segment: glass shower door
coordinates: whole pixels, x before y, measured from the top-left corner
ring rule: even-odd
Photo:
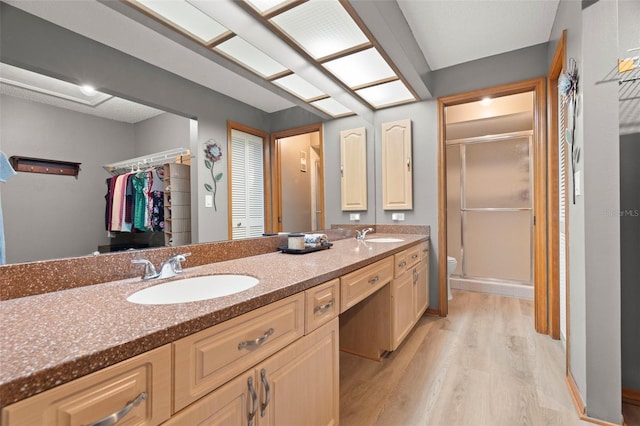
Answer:
[[[533,211],[531,134],[497,136],[467,140],[461,146],[462,161],[461,192],[462,244],[463,251],[462,262],[462,277],[489,279],[522,283],[532,285],[533,281],[532,265]]]

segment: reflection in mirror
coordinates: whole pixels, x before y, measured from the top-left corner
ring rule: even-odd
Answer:
[[[276,143],[276,164],[274,168],[276,187],[274,188],[277,195],[274,200],[277,224],[273,227],[279,232],[306,232],[324,229],[324,197],[323,154],[322,132],[320,124],[308,127],[281,132],[274,135]]]
[[[21,172],[2,186],[2,202],[7,263],[25,262],[64,257],[88,255],[97,251],[109,251],[114,248],[165,246],[164,232],[129,233],[115,232],[107,233],[106,181],[110,176],[103,165],[183,146],[190,146],[192,127],[189,119],[99,92],[92,93],[73,84],[0,63],[1,149],[8,156],[17,155],[82,163],[77,180],[72,177]]]

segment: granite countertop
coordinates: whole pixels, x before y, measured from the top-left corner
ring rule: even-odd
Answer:
[[[376,237],[402,238],[404,242],[392,243],[367,243],[350,238],[333,242],[333,248],[302,255],[285,254],[278,252],[187,268],[179,278],[225,273],[250,275],[260,279],[259,284],[248,290],[232,295],[204,301],[167,305],[140,305],[128,302],[126,297],[139,290],[168,280],[144,281],[139,278],[116,281],[9,300],[0,302],[0,407],[2,407],[181,338],[247,312],[340,276],[382,259],[420,241],[428,241],[428,235],[402,234],[375,234]]]

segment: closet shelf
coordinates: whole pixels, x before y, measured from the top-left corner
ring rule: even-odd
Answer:
[[[188,164],[190,161],[190,150],[185,148],[178,148],[144,156],[138,157],[114,163],[103,165],[104,169],[113,175],[121,174],[130,171],[142,168],[161,165],[168,163],[183,163]]]
[[[9,160],[12,166],[16,171],[25,172],[49,174],[74,176],[77,178],[79,173],[81,163],[71,162],[56,160],[17,156],[11,156]]]

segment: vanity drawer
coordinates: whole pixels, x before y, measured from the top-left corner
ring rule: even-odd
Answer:
[[[375,292],[389,282],[393,277],[393,257],[391,256],[383,260],[377,262],[345,275],[340,278],[341,284],[341,304],[340,308],[342,313]]]
[[[399,277],[404,271],[408,270],[421,260],[421,253],[422,249],[420,245],[416,245],[394,255],[395,261],[395,272],[394,276]]]
[[[428,263],[429,255],[429,246],[428,242],[422,242],[424,243],[420,243],[419,248],[420,246],[420,260],[427,260],[427,264]]]
[[[305,294],[302,292],[255,310],[174,342],[174,412],[180,410],[207,393],[223,384],[254,365],[304,335],[304,302]]]
[[[171,395],[171,345],[166,345],[44,392],[6,407],[2,411],[2,419],[0,423],[4,426],[49,425],[86,425],[94,423],[120,411],[122,415],[121,425],[158,425],[170,417]],[[128,405],[132,407],[130,411],[125,410]]]
[[[305,316],[305,334],[308,334],[320,326],[328,322],[340,313],[339,305],[340,301],[339,295],[340,291],[340,282],[338,278],[305,291],[305,299],[306,297],[305,307],[306,311]]]

